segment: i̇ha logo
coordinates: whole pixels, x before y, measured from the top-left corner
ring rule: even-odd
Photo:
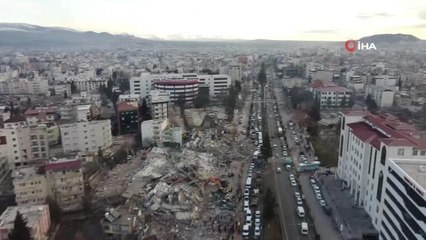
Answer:
[[[345,43],[345,49],[350,53],[352,53],[356,51],[357,50],[377,50],[377,49],[374,43],[366,43],[359,41],[351,40],[347,40]]]

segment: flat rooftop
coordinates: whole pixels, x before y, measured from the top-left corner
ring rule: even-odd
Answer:
[[[423,159],[417,160],[396,160],[395,158],[394,162],[410,177],[425,191],[426,191],[426,160],[421,160]]]
[[[13,229],[14,221],[16,217],[17,212],[19,211],[27,221],[27,225],[30,229],[31,228],[36,224],[38,220],[42,215],[45,209],[48,208],[48,205],[37,205],[33,206],[12,206],[7,208],[0,217],[0,229]]]

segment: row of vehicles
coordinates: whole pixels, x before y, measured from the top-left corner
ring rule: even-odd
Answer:
[[[299,218],[302,218],[302,222],[300,224],[300,232],[303,236],[308,234],[308,225],[306,221],[304,221],[305,217],[305,211],[303,205],[302,195],[300,193],[297,188],[297,182],[296,178],[294,174],[290,173],[289,176],[289,180],[292,187],[293,187],[295,200],[297,206],[296,211]],[[284,133],[282,129],[283,129],[280,116],[278,112],[278,106],[275,102],[274,108],[274,112],[276,117],[278,132],[282,148],[282,155],[284,159],[284,166],[287,171],[291,171],[292,167],[291,166],[293,162],[289,153],[288,148],[287,138]],[[300,143],[295,127],[295,125],[292,121],[288,121],[288,128],[291,132],[294,139],[296,145],[299,145]],[[280,167],[278,167],[277,170],[278,173],[282,172]]]
[[[256,168],[255,163],[261,155],[260,149],[263,144],[262,127],[262,118],[259,104],[253,105],[252,106],[250,122],[250,138],[254,140],[254,142],[256,149],[253,155],[252,161],[249,167],[245,184],[243,208],[244,214],[244,223],[243,228],[242,235],[244,239],[249,239],[251,233],[254,235],[255,239],[260,239],[261,233],[261,211],[257,208],[259,207],[258,202],[259,189],[254,189],[254,184],[256,176]],[[257,101],[259,96],[254,91],[252,100]]]

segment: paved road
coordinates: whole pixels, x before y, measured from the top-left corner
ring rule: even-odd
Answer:
[[[300,230],[300,225],[302,221],[305,221],[312,226],[305,217],[304,219],[298,217],[296,210],[296,203],[294,194],[295,190],[300,192],[297,188],[290,185],[289,176],[290,172],[286,171],[282,161],[283,161],[281,143],[278,136],[275,113],[273,111],[273,104],[268,104],[266,116],[268,120],[268,131],[271,142],[271,146],[277,145],[277,148],[273,148],[273,154],[272,165],[275,170],[279,166],[282,170],[281,174],[274,171],[274,177],[276,184],[276,192],[278,193],[277,200],[279,206],[281,221],[283,225],[283,239],[296,240],[314,239],[313,232],[309,230],[309,235],[305,236],[301,235]],[[298,150],[293,150],[291,153],[294,161],[298,154]],[[289,146],[291,149],[291,141],[289,138]],[[287,114],[282,112],[281,115],[285,114],[288,118]]]

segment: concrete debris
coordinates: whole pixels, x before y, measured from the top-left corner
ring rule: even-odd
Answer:
[[[231,239],[237,228],[236,215],[238,200],[242,198],[241,181],[242,167],[251,159],[254,148],[253,144],[245,139],[233,136],[231,124],[226,125],[224,119],[217,118],[214,114],[207,114],[210,127],[202,128],[207,123],[198,119],[199,114],[193,116],[194,121],[202,127],[197,130],[190,132],[189,140],[181,150],[155,147],[146,155],[144,161],[137,157],[129,163],[118,166],[107,174],[105,181],[100,181],[95,192],[96,198],[105,198],[109,196],[120,196],[128,200],[120,207],[129,209],[129,213],[137,216],[139,225],[136,229],[141,239],[151,236],[155,236],[159,239]]]

